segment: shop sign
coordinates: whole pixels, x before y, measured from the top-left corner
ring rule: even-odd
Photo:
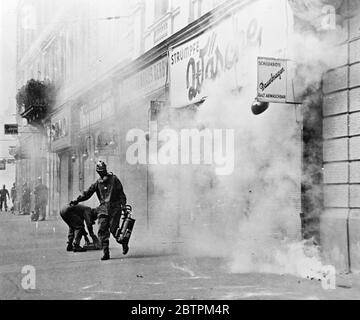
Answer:
[[[71,147],[71,111],[70,107],[66,107],[66,108],[62,110],[51,119],[51,124],[48,131],[50,139],[50,143],[52,151],[57,151],[66,148]]]
[[[253,87],[256,96],[256,59],[260,52],[270,56],[279,56],[280,52],[285,52],[287,35],[292,30],[291,9],[286,10],[286,1],[268,0],[265,4],[261,1],[255,1],[246,5],[231,16],[227,18],[211,29],[185,43],[172,47],[169,51],[170,89],[170,101],[172,107],[181,107],[198,102],[205,97],[213,94],[221,86],[216,86],[220,77],[222,80],[221,87],[226,87],[230,91],[239,87]],[[288,17],[289,24],[286,23],[286,13]]]
[[[257,94],[257,100],[264,102],[285,103],[287,100],[287,60],[261,57],[258,57],[258,71]]]
[[[165,57],[148,67],[125,79],[121,82],[119,87],[120,99],[122,104],[138,99],[142,99],[148,95],[161,88],[165,88],[166,81],[167,77],[167,58]]]
[[[80,111],[80,129],[89,128],[95,124],[108,119],[115,115],[115,108],[113,99],[110,93],[105,93],[92,101],[89,105],[85,105],[81,106]]]
[[[17,147],[15,146],[9,146],[8,151],[9,151],[9,155],[11,156],[15,156],[16,155],[16,151]]]
[[[52,128],[52,133],[51,138],[52,136],[52,141],[55,141],[65,137],[68,135],[68,129],[67,118],[65,117],[62,118],[52,123],[52,125],[51,130]]]
[[[154,30],[154,44],[156,44],[167,37],[169,33],[169,25],[170,25],[168,20],[166,20],[158,25]]]
[[[4,131],[5,135],[17,135],[18,133],[18,124],[4,124]]]

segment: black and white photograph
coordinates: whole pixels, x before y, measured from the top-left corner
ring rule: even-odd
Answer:
[[[228,302],[243,300],[360,300],[360,0],[0,0],[0,300],[120,300],[130,303],[122,315],[144,319],[193,317],[231,317],[233,309]]]

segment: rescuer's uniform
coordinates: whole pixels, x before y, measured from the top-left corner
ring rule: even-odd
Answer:
[[[7,210],[7,198],[11,199],[10,198],[10,196],[8,191],[5,186],[5,184],[1,190],[0,188],[0,206],[1,212],[3,209],[3,204],[6,212]]]
[[[42,184],[42,180],[40,176],[38,179],[38,184],[35,188],[34,192],[35,198],[35,214],[37,218],[36,220],[38,219],[41,221],[45,220],[46,212],[46,207],[48,199],[48,189],[46,185]]]
[[[96,208],[98,215],[98,234],[99,240],[104,251],[104,255],[102,260],[107,260],[110,258],[109,251],[109,244],[110,232],[115,238],[115,233],[119,227],[119,223],[121,216],[122,209],[126,204],[126,197],[120,180],[112,173],[108,173],[104,162],[99,161],[96,166],[96,170],[101,177],[87,190],[80,196],[76,200],[71,202],[70,204],[75,205],[80,202],[90,199],[93,194],[96,193],[100,203],[99,207]],[[123,253],[126,254],[128,250],[127,244],[123,248]]]
[[[86,243],[89,243],[89,239],[87,237],[88,233],[86,232],[84,222],[91,238],[96,246],[98,245],[98,240],[93,230],[93,225],[97,218],[97,214],[96,210],[86,206],[78,205],[73,206],[68,206],[64,208],[60,211],[60,215],[66,224],[69,226],[67,251],[75,251],[73,252],[85,251],[80,245],[81,238],[84,236]]]

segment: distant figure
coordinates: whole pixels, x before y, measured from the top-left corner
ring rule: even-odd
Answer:
[[[44,221],[46,217],[46,207],[48,199],[48,189],[46,185],[42,183],[42,179],[40,176],[38,179],[38,183],[34,190],[35,200],[35,215],[37,218],[36,220],[40,221]]]
[[[21,206],[21,210],[23,215],[29,215],[30,213],[30,201],[31,191],[27,184],[27,182],[26,181],[23,185],[22,192]]]
[[[11,196],[11,198],[13,205],[12,210],[14,213],[17,209],[17,192],[16,185],[17,184],[13,183],[13,187],[12,187],[10,192]]]
[[[10,201],[10,196],[8,190],[7,190],[5,185],[3,185],[3,187],[0,191],[0,209],[2,212],[3,208],[3,203],[4,205],[5,211],[7,211],[7,199],[8,197]]]

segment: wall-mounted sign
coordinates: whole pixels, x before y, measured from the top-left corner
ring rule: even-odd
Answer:
[[[4,131],[5,135],[17,135],[18,133],[18,124],[4,124]]]
[[[52,123],[51,131],[52,129],[52,134],[51,136],[53,141],[66,137],[68,134],[68,129],[69,129],[67,121],[68,121],[66,117],[64,117]]]
[[[287,60],[261,57],[258,57],[258,68],[257,91],[257,98],[259,101],[266,102],[285,103],[287,100]]]
[[[154,32],[154,44],[156,44],[160,42],[161,40],[165,39],[168,35],[170,30],[169,29],[170,21],[166,20],[155,27]]]
[[[80,109],[80,129],[89,129],[93,125],[98,123],[104,120],[110,119],[111,117],[115,116],[115,109],[114,100],[110,92],[108,92],[101,95],[96,98],[88,105],[83,105]]]
[[[167,77],[167,69],[168,59],[165,57],[146,68],[131,76],[120,83],[119,88],[120,99],[122,105],[131,101],[139,99],[142,99],[146,96],[161,88],[165,88],[166,81]]]
[[[74,128],[74,124],[72,124],[71,106],[69,105],[53,116],[51,120],[51,125],[49,126],[48,133],[50,136],[50,141],[51,149],[56,152],[57,151],[70,147],[72,143],[71,138],[71,133]]]
[[[172,107],[180,107],[199,102],[205,97],[225,92],[224,88],[228,88],[228,92],[238,92],[238,88],[254,89],[254,96],[256,88],[256,59],[260,52],[267,56],[281,56],[286,47],[286,40],[292,29],[291,9],[286,10],[286,2],[278,0],[270,0],[266,1],[251,1],[242,8],[234,12],[232,16],[225,19],[212,28],[189,41],[173,47],[169,51],[170,87],[170,102]]]

